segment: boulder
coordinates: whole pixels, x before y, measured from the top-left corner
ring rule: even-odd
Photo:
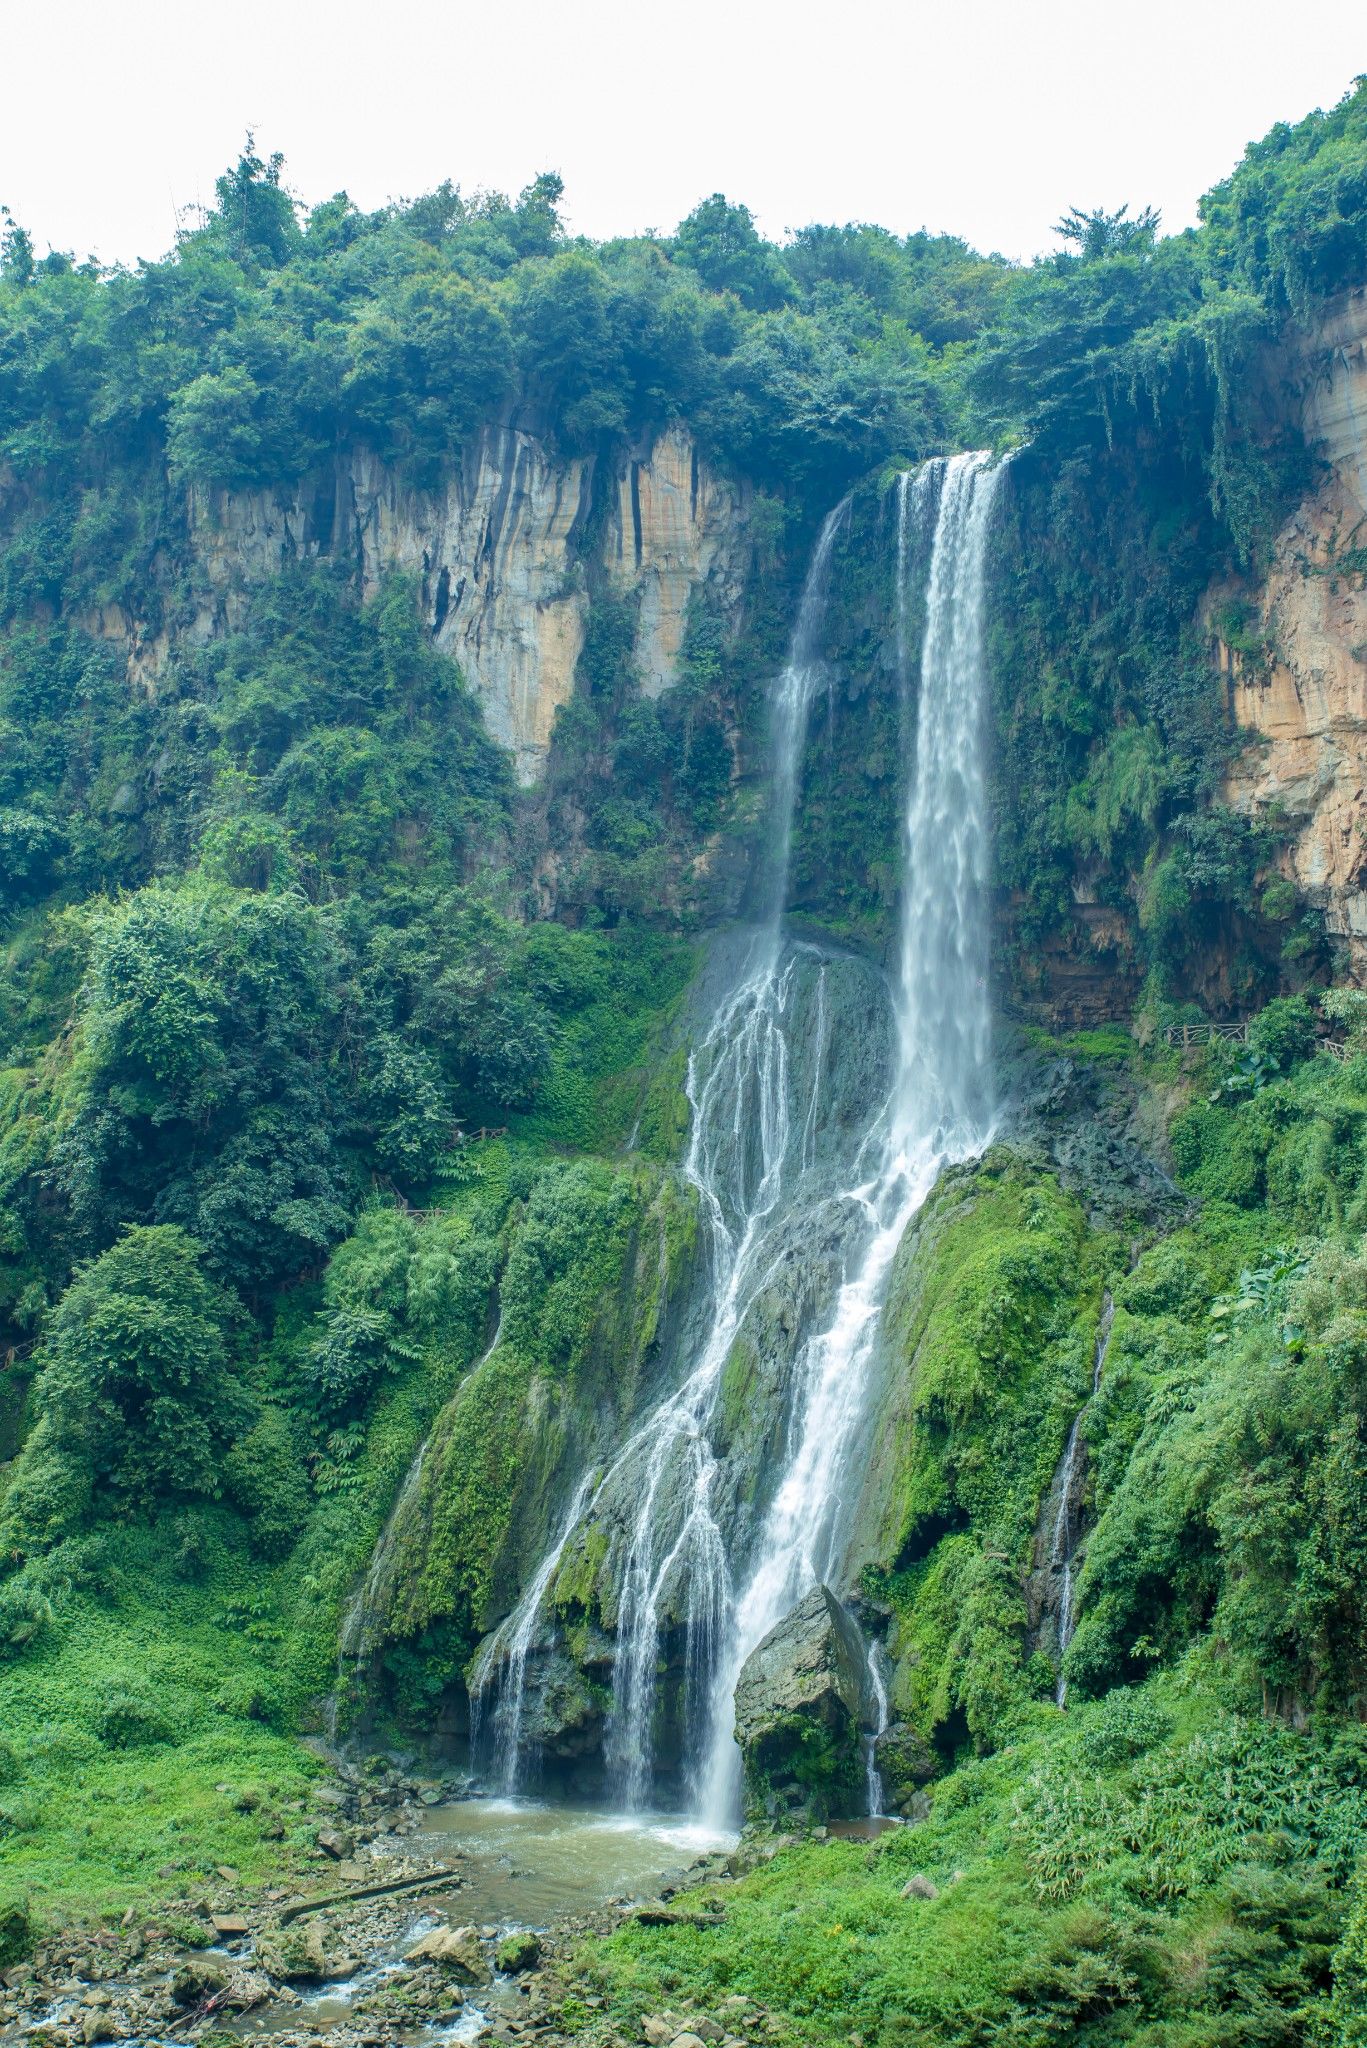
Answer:
[[[506,1973],[517,1973],[533,1968],[540,1958],[540,1943],[536,1933],[525,1929],[509,1933],[499,1944],[496,1954],[497,1969]]]
[[[329,1975],[322,1925],[317,1919],[309,1918],[283,1927],[270,1930],[260,1938],[257,1947],[257,1960],[273,1977],[290,1982],[321,1982]]]
[[[228,1981],[229,1972],[222,1964],[211,1958],[196,1956],[179,1962],[171,1981],[171,1994],[176,2005],[193,2006],[220,1991]]]
[[[410,1963],[431,1962],[461,1983],[474,1984],[488,1981],[490,1973],[476,1929],[467,1926],[459,1929],[439,1927],[426,1934],[407,1952],[406,1959]]]
[[[902,1811],[904,1802],[912,1798],[920,1787],[938,1775],[943,1767],[931,1745],[915,1728],[904,1722],[895,1722],[882,1732],[875,1741],[875,1762],[889,1800],[896,1810]]]
[[[735,1692],[736,1736],[744,1758],[748,1807],[753,1815],[803,1811],[814,1820],[861,1809],[865,1777],[860,1728],[866,1664],[864,1644],[856,1624],[828,1587],[815,1585],[754,1650],[742,1669]]]

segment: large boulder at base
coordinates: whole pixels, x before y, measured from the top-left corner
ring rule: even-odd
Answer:
[[[744,1664],[735,1691],[736,1735],[744,1759],[747,1807],[752,1817],[776,1817],[804,1812],[814,1820],[862,1810],[865,1775],[860,1727],[866,1664],[864,1645],[856,1624],[828,1587],[817,1584],[764,1639]]]

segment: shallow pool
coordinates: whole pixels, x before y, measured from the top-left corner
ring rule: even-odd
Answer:
[[[487,1797],[427,1808],[423,1816],[423,1838],[438,1856],[448,1851],[465,1859],[459,1911],[474,1922],[537,1928],[560,1916],[595,1908],[616,1897],[647,1897],[704,1853],[734,1847],[736,1836],[707,1829],[686,1817],[655,1814],[625,1815],[596,1807],[543,1803],[532,1799]]]

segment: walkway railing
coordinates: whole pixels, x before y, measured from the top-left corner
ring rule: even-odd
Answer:
[[[1166,1027],[1163,1034],[1164,1042],[1184,1048],[1206,1044],[1217,1038],[1246,1044],[1249,1032],[1249,1020],[1234,1023],[1201,1023],[1177,1025]]]

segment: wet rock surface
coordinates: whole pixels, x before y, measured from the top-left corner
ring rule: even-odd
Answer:
[[[865,1667],[864,1644],[853,1618],[825,1585],[813,1587],[755,1649],[741,1670],[735,1693],[736,1735],[744,1759],[748,1794],[752,1807],[768,1814],[801,1809],[812,1815],[849,1811],[849,1795],[859,1779],[861,1710]]]

